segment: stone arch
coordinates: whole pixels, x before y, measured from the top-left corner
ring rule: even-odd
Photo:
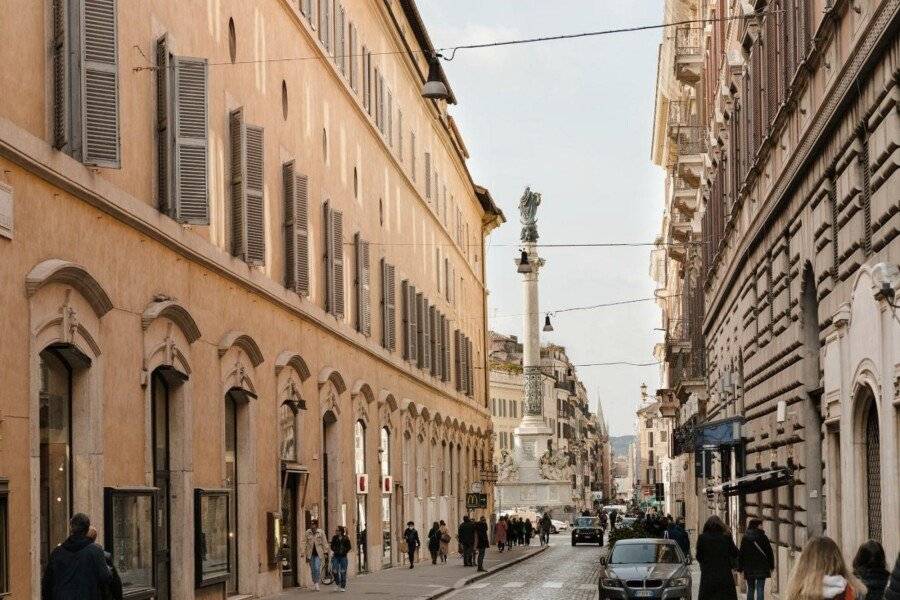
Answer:
[[[201,337],[201,333],[195,321],[188,310],[175,299],[164,296],[158,296],[145,308],[141,319],[142,329],[146,331],[155,320],[161,317],[166,318],[178,326],[187,340],[191,344]]]
[[[420,414],[420,410],[417,404],[412,400],[404,399],[401,404],[401,410],[407,413],[413,417],[418,417]]]
[[[240,348],[247,356],[254,368],[258,367],[264,360],[263,354],[254,339],[245,333],[238,331],[230,331],[223,336],[218,345],[218,353],[220,358],[224,356],[232,347]]]
[[[857,519],[854,529],[858,538],[852,541],[854,545],[873,537],[877,538],[872,529],[873,523],[883,535],[885,497],[881,474],[882,410],[881,401],[882,395],[877,376],[869,361],[865,360],[856,373],[851,397],[850,422],[852,453],[852,463],[851,475],[857,508],[854,512]],[[875,461],[877,476],[872,477],[871,460]],[[873,491],[877,499],[877,505],[873,505],[871,495]],[[875,451],[870,451],[869,444],[876,444]]]
[[[382,389],[379,394],[379,404],[383,403],[387,404],[391,412],[398,411],[399,405],[394,394],[386,390]]]
[[[430,409],[426,406],[422,406],[420,413],[421,418],[427,423],[431,423],[431,413]]]
[[[444,418],[443,417],[439,411],[435,411],[432,417],[432,419],[436,425],[441,426],[442,426],[444,422]]]
[[[26,277],[26,294],[30,298],[42,287],[51,283],[58,283],[70,286],[78,291],[85,299],[91,307],[98,318],[103,316],[113,308],[113,304],[102,285],[81,265],[60,259],[48,259],[35,266]]]
[[[376,400],[373,390],[369,384],[362,380],[357,380],[351,389],[351,397],[357,397],[362,396],[367,404],[371,404]]]
[[[338,394],[342,394],[348,389],[344,379],[338,371],[332,367],[326,366],[320,370],[317,381],[320,388],[330,382],[334,387]]]
[[[292,350],[284,350],[277,356],[275,364],[275,371],[276,375],[280,375],[285,368],[289,368],[294,370],[300,378],[301,382],[305,382],[310,376],[310,371],[306,363],[300,354]]]

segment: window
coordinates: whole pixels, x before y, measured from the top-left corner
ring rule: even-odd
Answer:
[[[195,544],[194,542],[196,584],[200,587],[220,583],[228,579],[232,568],[230,533],[234,526],[231,518],[233,511],[230,492],[226,490],[215,490],[195,489]]]
[[[265,223],[263,191],[264,187],[264,176],[263,153],[264,147],[263,128],[247,124],[244,118],[243,109],[239,108],[230,113],[231,154],[232,159],[231,172],[232,202],[232,254],[252,266],[259,266],[265,264]]]
[[[235,26],[233,18],[229,18],[228,25],[229,56],[231,63],[234,64],[236,60],[236,33]]]
[[[288,102],[288,94],[286,81],[282,80],[281,92],[282,102],[282,107],[283,119],[287,121],[289,107]]]
[[[428,200],[431,200],[432,194],[431,165],[431,156],[430,152],[425,152],[424,157],[424,173],[425,191],[425,195]]]
[[[113,564],[116,568],[122,581],[123,589],[127,595],[144,593],[151,594],[155,593],[154,572],[154,541],[153,520],[156,492],[155,488],[121,490],[113,488],[106,488],[104,505],[106,526],[105,535],[105,547],[111,554]]]
[[[404,333],[404,359],[408,361],[415,361],[417,358],[417,337],[416,304],[416,290],[414,286],[410,284],[408,280],[404,280],[401,284],[402,318]]]
[[[227,511],[224,533],[226,534],[225,544],[227,553],[226,566],[226,592],[233,593],[237,591],[237,561],[239,540],[237,531],[238,485],[239,466],[238,461],[238,445],[237,402],[234,396],[230,393],[225,396],[225,470],[226,498],[224,507]],[[221,517],[217,517],[214,525],[221,526]],[[222,562],[218,554],[220,550],[216,550],[216,563]],[[217,532],[216,537],[222,534]]]
[[[413,318],[416,324],[416,355],[413,359],[418,367],[422,368],[425,362],[424,325],[424,298],[422,293],[418,292],[414,298],[414,314]]]
[[[325,216],[325,243],[326,251],[325,258],[326,266],[326,311],[339,319],[343,319],[345,312],[343,239],[343,213],[332,208],[327,200],[324,206]]]
[[[279,409],[280,449],[280,457],[282,461],[291,462],[298,462],[297,443],[297,409],[296,404],[289,400],[282,403]]]
[[[8,548],[9,540],[8,533],[9,529],[8,508],[8,484],[7,480],[0,478],[0,597],[10,591],[9,574],[9,555]]]
[[[342,6],[338,4],[335,10],[335,59],[342,74],[346,74],[346,15]]]
[[[118,70],[117,0],[54,0],[53,5],[53,43],[51,48],[53,67],[53,127],[54,147],[72,156],[87,165],[112,168],[120,168],[120,150]]]
[[[64,541],[68,535],[68,521],[72,513],[71,499],[73,487],[71,446],[72,442],[72,373],[69,365],[56,349],[48,349],[40,354],[41,389],[39,398],[40,430],[40,519],[41,571],[45,568],[51,550]]]
[[[285,201],[285,218],[284,231],[285,253],[285,286],[301,295],[308,295],[310,290],[309,273],[308,193],[309,187],[308,176],[295,173],[295,161],[289,161],[283,165],[283,173]]]
[[[357,70],[357,62],[358,58],[356,49],[358,44],[358,37],[356,28],[353,23],[349,23],[348,30],[349,45],[348,49],[349,77],[349,81],[351,89],[358,93],[359,80]]]
[[[366,464],[366,454],[365,425],[362,421],[357,420],[354,427],[354,461],[356,474],[363,474],[367,473]]]
[[[411,177],[414,182],[416,181],[416,136],[414,132],[410,132],[410,152],[411,162],[410,166],[411,170]]]
[[[391,507],[391,495],[383,493],[381,501],[382,515],[382,546],[383,556],[382,558],[383,566],[391,564],[392,554]],[[382,427],[380,437],[381,471],[382,480],[386,477],[390,475],[390,430],[386,427]],[[382,485],[382,491],[384,491],[383,482]]]
[[[402,111],[398,107],[397,114],[397,128],[398,134],[397,138],[398,144],[398,158],[401,163],[403,162],[403,119],[403,115]]]

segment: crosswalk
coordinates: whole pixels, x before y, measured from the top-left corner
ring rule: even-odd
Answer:
[[[546,589],[561,590],[562,589],[573,590],[592,591],[596,589],[596,584],[576,583],[571,583],[563,581],[543,581],[539,586],[535,585],[534,587],[538,587]],[[499,582],[485,582],[481,581],[467,585],[465,589],[506,588],[524,588],[530,584],[524,581],[512,581],[503,583]]]

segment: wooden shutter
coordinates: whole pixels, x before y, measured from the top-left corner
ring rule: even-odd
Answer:
[[[429,152],[425,152],[424,159],[424,172],[425,192],[426,198],[430,200],[432,191],[431,188],[432,185],[431,180],[431,155]]]
[[[453,344],[455,380],[456,390],[461,391],[463,387],[463,379],[461,367],[462,362],[461,345],[461,334],[458,329],[454,331],[454,340]]]
[[[263,265],[265,261],[265,225],[263,192],[264,188],[264,133],[261,127],[249,125],[245,125],[246,139],[246,162],[247,174],[245,187],[247,231],[246,255],[245,260],[249,265]]]
[[[431,351],[430,372],[433,376],[438,375],[441,358],[440,342],[441,336],[439,322],[439,313],[434,306],[430,306],[429,313],[430,347]]]
[[[382,277],[382,345],[391,352],[396,349],[395,318],[396,309],[395,303],[395,271],[393,266],[388,264],[384,258],[381,259]]]
[[[412,354],[412,338],[410,334],[411,330],[410,321],[412,315],[411,306],[409,299],[409,284],[407,280],[401,281],[401,318],[403,330],[403,358],[410,361]]]
[[[170,71],[170,56],[167,36],[162,36],[157,40],[156,51],[157,115],[157,193],[159,210],[171,216],[173,212],[172,205],[172,146],[171,131],[169,125],[171,76]]]
[[[473,345],[471,340],[467,338],[466,341],[467,346],[466,355],[467,359],[466,362],[468,370],[468,396],[474,396],[474,373],[473,350]]]
[[[296,174],[294,160],[283,164],[284,204],[285,284],[288,288],[302,295],[308,295],[309,291],[308,209],[308,176]]]
[[[415,296],[415,305],[416,343],[416,364],[419,368],[423,368],[425,363],[425,325],[424,320],[425,308],[424,310],[425,301],[422,292],[418,292]]]
[[[346,17],[344,9],[339,3],[336,8],[336,22],[335,27],[336,33],[335,40],[336,58],[341,72],[346,74],[346,21]]]
[[[765,35],[766,59],[765,63],[766,73],[767,126],[770,126],[774,121],[775,116],[778,110],[780,101],[778,79],[778,47],[777,14],[768,14],[765,18]]]
[[[423,361],[421,366],[426,372],[430,372],[432,367],[432,322],[433,308],[427,299],[423,299],[422,304],[423,315],[421,323],[423,330],[422,339],[423,345],[422,349]]]
[[[245,130],[242,107],[230,112],[231,159],[232,215],[232,254],[245,260],[246,252],[246,219],[245,215],[246,193],[245,188],[246,168]]]
[[[119,102],[117,46],[117,0],[81,0],[81,78],[80,101],[81,106],[82,160],[83,164],[115,168],[120,167],[119,119],[118,110]]]
[[[326,242],[326,311],[341,319],[344,315],[344,271],[343,248],[343,217],[341,211],[333,210],[326,201],[325,208]]]
[[[357,330],[367,336],[371,335],[370,270],[369,243],[363,240],[358,232],[354,237],[354,243],[356,251],[356,275],[357,297]]]
[[[442,315],[441,319],[443,360],[442,365],[442,380],[449,383],[451,376],[451,364],[450,360],[451,352],[450,334],[449,321],[447,317]]]
[[[54,147],[61,150],[66,148],[70,142],[71,100],[69,50],[69,0],[53,0],[53,43],[52,50],[53,72],[53,125]]]
[[[356,92],[358,91],[357,55],[356,51],[357,41],[357,34],[356,29],[353,23],[349,23],[348,28],[348,50],[347,55],[350,87]]]
[[[209,225],[208,176],[208,60],[186,57],[174,57],[174,96],[174,203],[172,216],[179,222],[203,225]]]
[[[408,330],[409,352],[408,359],[412,362],[416,362],[418,354],[418,334],[417,311],[417,295],[415,286],[409,285],[407,292],[408,314]]]

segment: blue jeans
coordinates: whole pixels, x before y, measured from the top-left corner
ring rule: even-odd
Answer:
[[[314,584],[319,583],[320,579],[321,558],[317,555],[313,555],[315,556],[310,557],[309,563],[311,572],[311,577]]]
[[[335,556],[332,560],[332,570],[334,574],[336,584],[342,589],[346,587],[348,564],[348,560],[347,556]]]
[[[764,600],[765,578],[747,578],[747,600],[754,600],[754,589],[756,592],[756,600]]]

